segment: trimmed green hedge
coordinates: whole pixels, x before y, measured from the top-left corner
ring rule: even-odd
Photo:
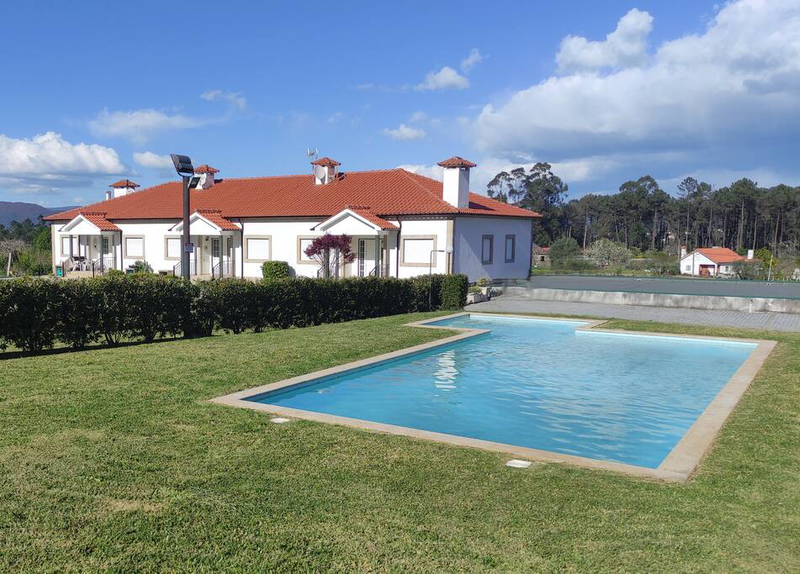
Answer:
[[[228,279],[190,283],[177,278],[148,274],[134,275],[112,275],[90,279],[55,280],[27,278],[0,282],[0,351],[11,345],[25,351],[38,351],[50,348],[57,342],[79,349],[102,340],[110,346],[125,340],[152,341],[159,337],[189,337],[208,336],[218,329],[234,333],[250,330],[280,329],[346,321],[419,311],[462,308],[465,304],[468,282],[465,275],[436,275],[404,279],[368,277],[337,280],[300,278],[290,279],[273,279],[257,282],[240,279]]]

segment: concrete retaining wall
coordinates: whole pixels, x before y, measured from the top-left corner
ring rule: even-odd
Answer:
[[[699,295],[688,295],[624,292],[615,292],[580,290],[570,290],[539,288],[507,287],[506,294],[514,296],[538,300],[647,306],[673,308],[687,308],[707,310],[724,310],[754,312],[800,313],[800,299],[730,297]]]

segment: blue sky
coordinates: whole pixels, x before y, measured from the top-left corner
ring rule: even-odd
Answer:
[[[476,162],[472,190],[484,192],[486,182],[499,170],[546,160],[570,186],[570,196],[616,190],[622,182],[650,173],[670,192],[682,177],[693,174],[719,187],[746,175],[765,185],[798,184],[797,139],[800,116],[800,0],[743,0],[720,4],[698,1],[457,2],[331,3],[192,2],[179,23],[176,4],[113,1],[64,3],[6,0],[0,9],[5,28],[0,40],[0,70],[5,81],[0,112],[0,199],[62,205],[96,201],[110,182],[127,176],[145,187],[173,177],[164,156],[175,151],[221,169],[221,178],[309,172],[305,151],[309,146],[342,162],[344,171],[404,166],[437,177],[436,162],[457,153]]]

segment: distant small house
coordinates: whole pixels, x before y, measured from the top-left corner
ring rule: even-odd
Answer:
[[[681,248],[680,273],[686,275],[712,277],[723,276],[732,276],[734,272],[734,266],[735,262],[753,260],[752,251],[748,252],[748,257],[741,256],[729,248],[720,247],[698,248],[687,254],[685,247]]]
[[[537,245],[534,245],[533,250],[533,266],[540,268],[549,268],[551,264],[549,253],[550,247],[541,247]]]

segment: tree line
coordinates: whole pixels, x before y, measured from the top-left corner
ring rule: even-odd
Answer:
[[[623,183],[615,194],[588,193],[579,199],[566,200],[568,185],[552,172],[551,164],[540,162],[526,170],[522,167],[498,173],[487,185],[488,196],[543,214],[535,227],[535,241],[542,246],[548,246],[559,237],[572,237],[585,249],[599,239],[609,239],[622,244],[629,249],[664,251],[677,254],[682,244],[690,250],[699,247],[722,246],[741,252],[766,248],[774,253],[787,252],[796,253],[800,247],[800,188],[782,184],[766,188],[749,179],[739,179],[728,186],[716,189],[708,183],[689,177],[680,182],[672,195],[663,189],[653,177],[645,176]]]

